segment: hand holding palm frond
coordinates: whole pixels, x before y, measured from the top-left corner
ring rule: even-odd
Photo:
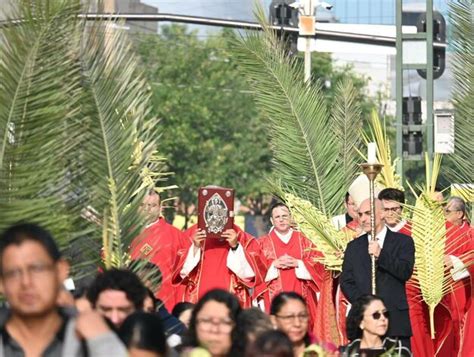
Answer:
[[[318,251],[322,253],[321,263],[325,265],[328,270],[341,271],[342,267],[344,251],[351,237],[342,231],[337,230],[326,216],[308,201],[297,197],[291,194],[286,194],[285,199],[290,209],[293,218],[304,235],[314,243]]]

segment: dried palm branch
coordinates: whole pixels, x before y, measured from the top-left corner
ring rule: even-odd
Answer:
[[[381,173],[378,175],[376,180],[384,187],[389,188],[395,188],[403,191],[404,189],[401,183],[400,176],[396,172],[396,165],[398,158],[395,158],[392,162],[390,143],[386,133],[386,127],[384,122],[383,126],[377,113],[374,109],[369,120],[369,129],[370,135],[368,136],[365,132],[361,131],[363,137],[366,144],[370,142],[375,142],[377,146],[377,159],[383,166]],[[362,157],[366,158],[364,154],[360,153]]]
[[[412,213],[412,235],[415,246],[415,257],[414,282],[421,290],[422,298],[429,307],[430,325],[431,336],[434,338],[434,310],[448,290],[450,286],[450,282],[444,266],[444,258],[446,247],[446,230],[444,213],[441,204],[433,200],[436,184],[440,169],[441,161],[441,155],[436,154],[433,161],[432,169],[427,155],[425,156],[426,166],[426,183],[418,196],[412,188],[412,191],[417,199],[414,207],[405,205]]]
[[[414,274],[415,280],[419,285],[423,299],[429,307],[430,325],[431,335],[434,339],[434,310],[446,292],[449,285],[449,281],[445,273],[444,264],[444,257],[446,238],[446,230],[443,210],[441,206],[436,202],[432,200],[430,195],[426,193],[421,193],[417,198],[415,206],[412,209],[412,235],[415,246],[415,265]]]
[[[255,91],[255,101],[269,121],[269,129],[273,154],[273,181],[280,181],[288,188],[287,192],[294,192],[299,196],[307,198],[326,215],[333,215],[341,208],[345,192],[342,188],[352,173],[346,174],[343,170],[347,167],[351,167],[349,157],[346,158],[346,165],[341,165],[340,156],[341,152],[350,153],[350,149],[340,149],[340,145],[348,144],[338,142],[338,138],[331,128],[331,119],[325,103],[325,99],[318,86],[311,83],[304,83],[302,68],[296,59],[289,56],[274,32],[267,27],[263,9],[257,8],[256,15],[265,30],[261,33],[249,33],[237,40],[233,48],[234,55],[238,58],[240,68]],[[337,118],[344,113],[348,120],[356,119],[355,103],[350,99],[338,102]],[[350,96],[350,89],[343,92]]]
[[[322,212],[312,205],[309,201],[299,198],[292,194],[286,194],[285,198],[294,220],[303,234],[315,244],[317,250],[323,254],[322,258],[318,260],[329,270],[338,271],[342,270],[343,257],[347,244],[351,239],[350,235],[336,229],[328,218]]]

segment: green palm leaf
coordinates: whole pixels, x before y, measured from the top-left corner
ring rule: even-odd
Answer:
[[[80,266],[85,262],[98,261],[100,246],[105,242],[105,257],[108,265],[123,266],[128,263],[127,247],[131,239],[137,235],[142,223],[137,211],[145,190],[151,188],[163,175],[164,162],[156,155],[157,121],[150,115],[149,90],[138,69],[137,61],[130,48],[126,33],[117,30],[111,21],[98,22],[91,25],[78,21],[77,16],[81,10],[79,0],[39,0],[34,2],[23,1],[11,18],[22,18],[21,24],[3,30],[0,65],[0,229],[19,219],[37,222],[47,227],[60,241],[62,248],[74,248],[71,257],[82,256]]]
[[[298,196],[307,198],[326,215],[334,214],[341,207],[345,191],[341,189],[352,172],[346,175],[343,170],[351,161],[347,158],[343,166],[340,161],[340,154],[349,150],[340,150],[340,144],[335,133],[331,128],[331,118],[327,109],[324,97],[316,85],[304,83],[302,69],[297,60],[288,56],[275,33],[266,27],[262,8],[257,11],[257,16],[264,29],[263,34],[250,33],[240,39],[234,46],[234,54],[238,58],[241,70],[247,77],[256,93],[255,101],[269,120],[269,125],[274,167],[273,181],[282,182],[289,192],[295,192]],[[348,118],[356,118],[357,114],[347,116],[349,108],[354,108],[350,99],[342,101],[340,111],[334,113],[339,119],[344,112]],[[349,90],[344,93],[350,94]]]
[[[451,2],[449,11],[453,32],[450,44],[453,48],[453,70],[454,76],[453,95],[453,99],[455,110],[455,153],[451,155],[455,165],[455,170],[450,170],[449,174],[452,182],[465,183],[474,183],[474,162],[471,157],[474,151],[474,143],[472,139],[474,136],[474,126],[473,124],[474,112],[474,6],[471,0],[463,0],[461,1]],[[470,196],[474,195],[473,191]]]
[[[343,186],[348,188],[355,178],[360,169],[358,162],[358,152],[362,143],[361,135],[354,135],[362,130],[361,109],[357,102],[357,93],[353,83],[349,80],[345,80],[337,83],[336,88],[335,101],[332,112],[331,119],[331,127],[334,134],[337,145],[339,149],[337,162],[340,166],[345,178]]]
[[[74,211],[79,218],[78,209],[72,204],[75,199],[74,191],[68,191],[66,187],[75,174],[69,170],[68,163],[82,139],[83,131],[77,120],[77,101],[78,83],[73,79],[78,78],[78,67],[68,52],[69,44],[75,41],[76,30],[75,12],[78,8],[73,2],[51,2],[24,2],[11,17],[24,19],[22,25],[2,29],[0,56],[0,229],[18,220],[36,221],[48,227],[59,240],[63,248],[74,235],[72,228],[76,219],[74,215],[68,214]],[[70,130],[67,136],[65,127]]]

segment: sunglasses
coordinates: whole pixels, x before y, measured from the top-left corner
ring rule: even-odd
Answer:
[[[378,320],[380,319],[382,315],[387,319],[388,319],[390,315],[389,311],[385,310],[386,311],[378,312],[380,311],[375,312],[371,315],[374,320]]]

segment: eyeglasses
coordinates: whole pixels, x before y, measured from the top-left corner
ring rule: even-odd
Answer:
[[[230,333],[232,330],[234,326],[234,322],[230,320],[218,320],[210,318],[197,318],[196,323],[199,328],[204,331],[210,332],[212,331],[217,327],[219,332],[226,333]]]
[[[387,319],[388,319],[390,314],[389,311],[385,310],[383,311],[378,311],[371,314],[371,315],[374,320],[378,320],[380,319],[382,315]]]
[[[447,213],[455,212],[459,212],[462,210],[453,209],[451,210],[447,208],[444,208],[444,212]]]
[[[401,208],[399,205],[398,207],[394,207],[388,208],[390,207],[384,208],[385,213],[386,212],[391,212],[395,213],[401,210]]]
[[[308,321],[309,317],[309,315],[305,313],[300,313],[302,314],[284,315],[274,315],[278,318],[282,320],[286,323],[294,322],[297,318],[300,321],[304,322]]]
[[[38,278],[44,274],[53,270],[54,266],[53,264],[43,263],[37,263],[29,265],[25,268],[19,268],[6,270],[2,272],[2,275],[5,280],[16,281],[20,280],[25,273],[25,272],[34,279],[34,278]]]

